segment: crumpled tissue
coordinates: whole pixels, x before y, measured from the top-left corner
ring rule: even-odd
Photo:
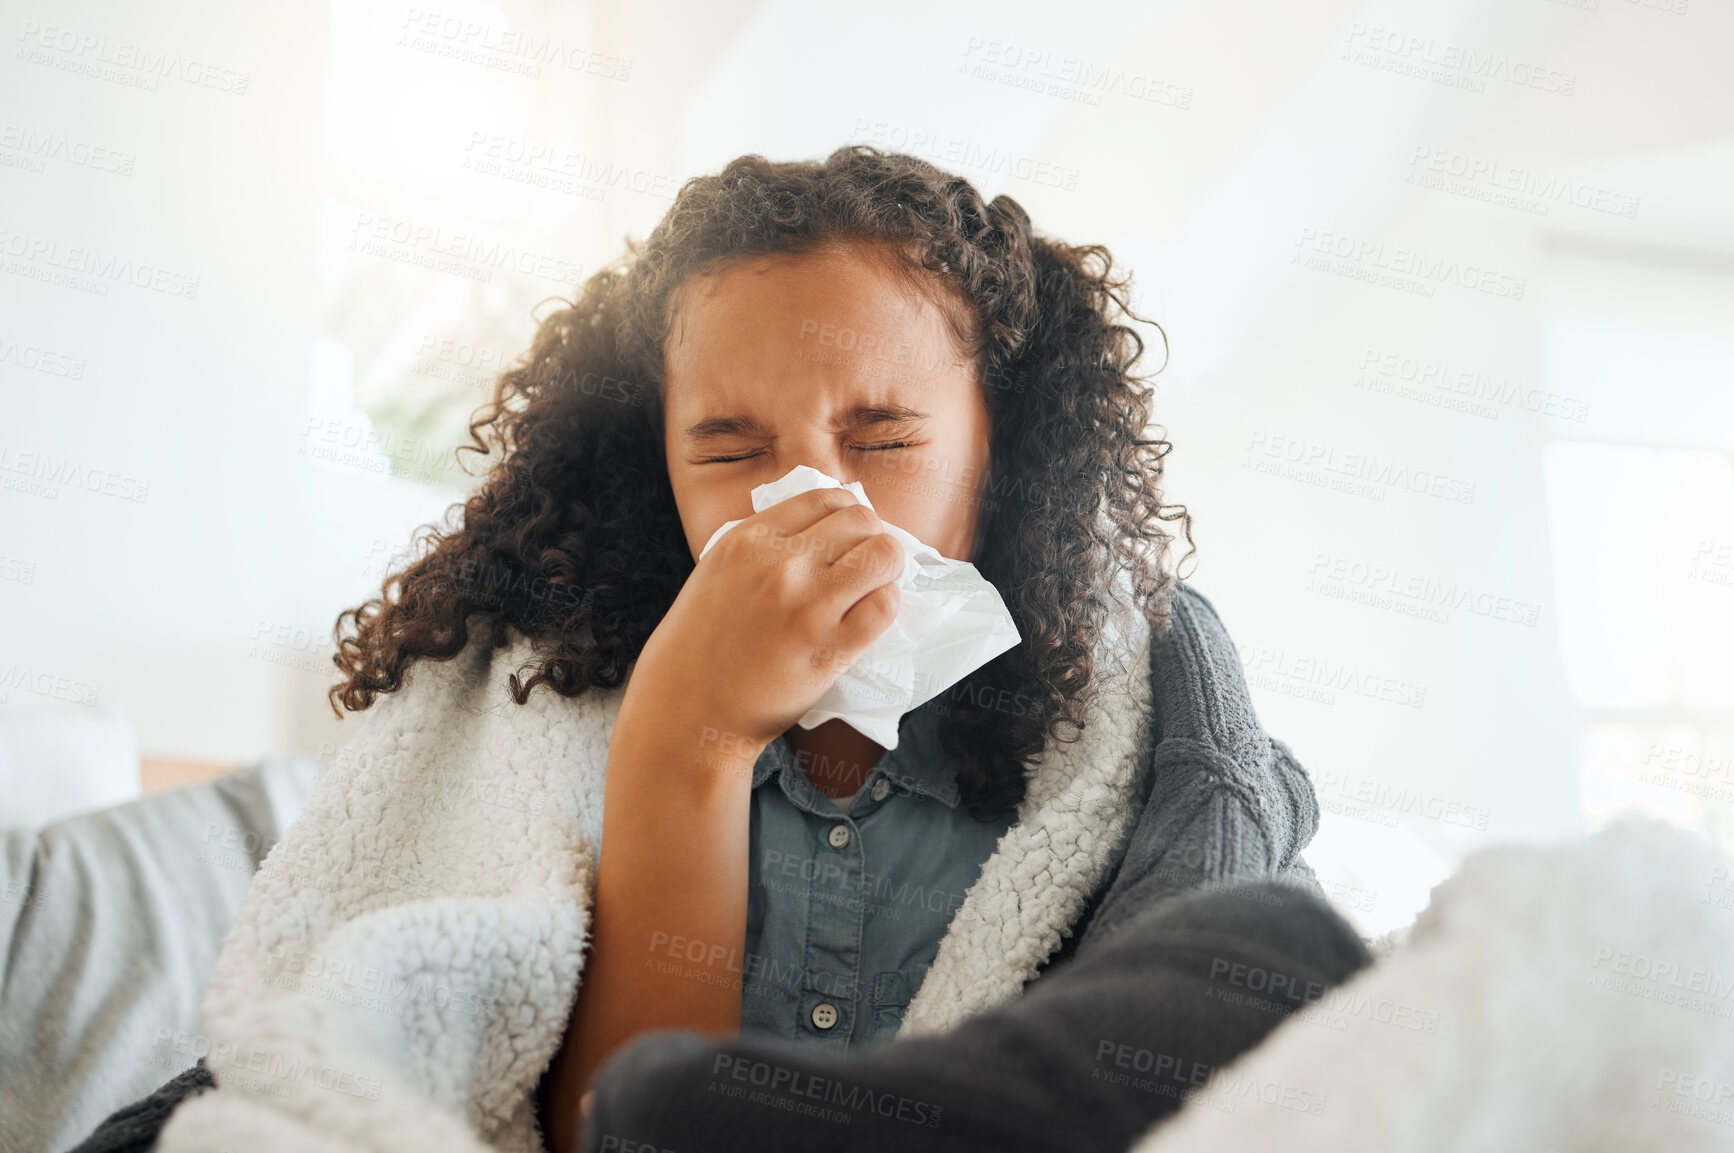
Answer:
[[[900,527],[885,522],[884,529],[903,544],[906,565],[896,582],[902,593],[898,616],[797,722],[809,731],[830,719],[840,719],[889,751],[898,745],[900,716],[939,694],[1022,639],[997,589],[969,562],[947,558]],[[873,507],[859,481],[846,484],[803,464],[779,479],[756,487],[750,496],[756,513],[813,488],[845,488],[869,509]],[[700,553],[701,560],[725,533],[741,522],[737,518],[719,527]]]

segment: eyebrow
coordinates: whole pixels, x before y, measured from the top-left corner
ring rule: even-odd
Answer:
[[[685,429],[685,436],[689,441],[703,442],[734,437],[751,439],[771,437],[769,430],[753,418],[742,415],[708,418]],[[901,424],[930,418],[931,414],[898,404],[857,406],[849,411],[844,423],[845,428],[856,429],[885,424]]]

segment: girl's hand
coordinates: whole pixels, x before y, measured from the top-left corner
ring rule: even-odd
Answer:
[[[878,515],[843,488],[807,491],[747,518],[727,532],[697,564],[661,622],[648,639],[630,679],[629,689],[741,743],[761,749],[787,730],[890,625],[900,609],[901,593],[895,582],[905,563],[903,546],[884,529]]]

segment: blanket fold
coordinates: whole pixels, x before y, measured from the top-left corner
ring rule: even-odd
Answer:
[[[1403,944],[1344,984],[1331,988],[1293,1013],[1260,1045],[1198,1087],[1178,1115],[1141,1135],[1129,1153],[1215,1153],[1220,1150],[1281,1150],[1285,1153],[1621,1153],[1632,1150],[1704,1153],[1734,1151],[1734,910],[1715,902],[1716,886],[1734,876],[1734,862],[1705,838],[1649,816],[1625,815],[1595,834],[1555,843],[1503,843],[1475,851],[1437,888]],[[1253,980],[1232,984],[1232,992],[1251,996]]]

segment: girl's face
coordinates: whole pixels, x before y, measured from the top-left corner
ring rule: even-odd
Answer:
[[[715,275],[695,277],[683,285],[665,349],[664,435],[667,466],[680,516],[694,560],[722,523],[754,515],[750,492],[802,464],[845,482],[859,481],[882,520],[906,530],[950,558],[969,561],[989,462],[990,418],[976,370],[958,350],[940,307],[908,289],[876,260],[851,251],[776,255],[733,262]]]

